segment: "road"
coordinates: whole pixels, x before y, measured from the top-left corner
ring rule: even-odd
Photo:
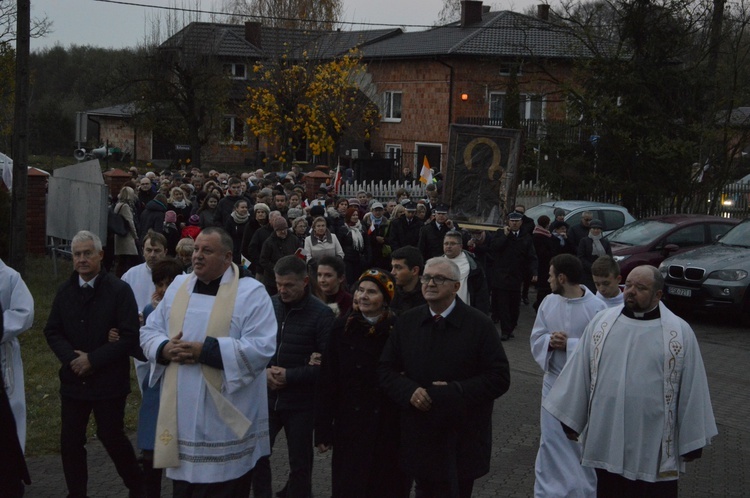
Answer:
[[[734,323],[727,317],[719,315],[697,315],[688,319],[699,339],[708,377],[714,410],[720,434],[699,460],[688,465],[687,474],[680,480],[680,495],[684,498],[750,496],[750,433],[747,422],[750,411],[750,376],[747,369],[750,364],[750,330]],[[512,381],[510,391],[496,402],[494,416],[493,454],[490,473],[475,482],[474,497],[528,497],[533,495],[534,463],[539,438],[539,413],[542,373],[531,357],[528,341],[534,318],[533,308],[522,305],[521,320],[514,339],[503,343],[510,361]],[[121,487],[114,468],[99,444],[95,440],[89,444],[90,492],[91,497],[124,497],[128,494]],[[32,458],[29,462],[33,483],[25,496],[42,498],[64,496],[64,484],[59,455]],[[316,455],[313,476],[314,495],[319,498],[330,496],[330,454]],[[272,461],[275,490],[282,488],[287,470],[285,442],[282,436],[277,442]],[[165,478],[162,496],[171,496],[171,487]]]

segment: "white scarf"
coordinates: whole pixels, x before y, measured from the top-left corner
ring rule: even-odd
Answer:
[[[364,246],[364,242],[362,232],[362,226],[359,220],[355,225],[351,226],[347,224],[346,226],[350,233],[352,238],[352,243],[353,247],[356,251],[361,252]]]
[[[592,239],[592,254],[596,256],[603,256],[607,254],[601,242],[602,234],[596,236],[590,233],[589,232],[588,237]]]

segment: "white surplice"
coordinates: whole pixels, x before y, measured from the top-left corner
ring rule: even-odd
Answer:
[[[238,438],[219,416],[199,364],[179,366],[177,381],[177,415],[180,467],[166,469],[167,478],[196,483],[223,482],[238,478],[253,468],[261,456],[269,455],[267,388],[265,369],[276,348],[277,325],[271,301],[264,287],[254,279],[241,277],[228,336],[218,338],[223,365],[222,394],[253,423],[246,435]],[[183,327],[183,340],[203,342],[215,297],[193,293],[195,275],[179,275],[168,289],[163,300],[149,316],[145,325],[141,329],[141,345],[150,365],[151,373],[149,384],[153,386],[162,376],[166,367],[156,362],[156,355],[160,345],[168,339],[168,319],[175,294],[186,278],[193,281],[188,285],[190,299]],[[233,276],[231,268],[223,276],[222,283]]]
[[[570,299],[554,294],[546,296],[539,307],[530,340],[532,355],[544,372],[542,395],[543,401],[555,382],[569,355],[575,349],[582,334],[591,319],[601,310],[605,309],[606,305],[584,286],[579,286],[584,292],[583,297]],[[580,466],[581,444],[567,439],[558,420],[541,407],[540,423],[541,427],[540,445],[535,463],[535,484],[534,491],[536,497],[596,497],[596,478],[594,470]],[[566,351],[556,350],[549,350],[551,332],[565,332],[568,336]]]
[[[624,295],[622,291],[616,296],[611,298],[607,298],[597,291],[596,296],[604,302],[609,308],[614,307],[620,307],[624,306]]]
[[[132,267],[122,276],[122,280],[127,283],[133,291],[136,301],[139,313],[143,312],[144,308],[152,302],[152,297],[155,291],[155,285],[153,282],[152,272],[146,263]],[[149,372],[149,368],[148,363],[133,358],[139,389],[142,389],[143,383]]]
[[[0,302],[2,306],[4,330],[2,341],[0,345],[0,363],[5,383],[5,387],[16,423],[18,437],[23,450],[25,447],[26,425],[26,411],[24,387],[24,375],[18,335],[32,327],[34,316],[34,300],[28,288],[22,279],[20,274],[0,260]]]
[[[597,366],[591,362],[594,355],[592,342],[610,317],[611,310],[599,314],[587,328],[576,350],[543,403],[543,407],[565,424],[580,434],[583,448],[582,462],[586,467],[598,468],[635,480],[651,482],[677,479],[677,470],[684,473],[684,462],[681,457],[673,475],[660,475],[660,467],[664,458],[662,454],[662,442],[665,438],[673,443],[679,456],[708,445],[713,437],[718,434],[712,410],[705,371],[697,340],[689,325],[660,304],[661,319],[645,320],[632,319],[620,314],[610,326]],[[665,404],[664,388],[665,368],[664,333],[662,323],[665,317],[680,325],[684,357],[678,389],[673,433],[664,438]],[[597,382],[591,394],[591,368],[598,368]]]

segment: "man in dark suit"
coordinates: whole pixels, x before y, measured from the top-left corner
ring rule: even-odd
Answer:
[[[130,286],[102,268],[103,254],[101,240],[91,232],[81,231],[73,237],[71,244],[72,257],[75,271],[69,279],[61,285],[54,300],[44,333],[50,347],[60,361],[61,429],[61,456],[69,497],[80,498],[87,496],[86,428],[92,411],[96,420],[97,435],[109,454],[131,497],[145,496],[142,476],[133,448],[124,431],[124,413],[127,396],[130,392],[130,368],[129,355],[138,345],[139,322],[137,304]],[[110,329],[118,329],[119,340],[110,343],[108,336]]]
[[[507,340],[513,337],[513,332],[517,324],[520,311],[521,291],[524,271],[528,271],[531,276],[531,283],[535,283],[537,279],[537,260],[531,236],[520,231],[523,216],[516,212],[511,212],[508,216],[508,225],[497,231],[491,242],[490,251],[494,258],[492,282],[492,315],[495,322],[499,321],[501,326],[502,340]]]
[[[419,241],[420,233],[423,223],[415,216],[416,210],[416,203],[412,201],[408,201],[405,205],[405,215],[395,220],[391,220],[391,226],[389,238],[389,243],[393,251],[406,246],[417,246]]]
[[[443,255],[443,242],[445,234],[454,228],[458,229],[448,217],[448,213],[449,207],[445,204],[441,204],[434,205],[433,210],[435,216],[433,220],[426,224],[421,228],[418,242],[418,247],[422,254],[425,261],[431,258]]]
[[[379,374],[383,390],[401,407],[401,446],[400,463],[405,472],[418,480],[421,496],[428,498],[442,497],[467,498],[471,496],[474,480],[489,471],[492,441],[492,412],[494,401],[509,389],[510,377],[508,361],[491,320],[456,297],[460,284],[460,273],[456,264],[445,257],[428,260],[421,278],[423,294],[428,304],[410,310],[399,317],[381,356]]]

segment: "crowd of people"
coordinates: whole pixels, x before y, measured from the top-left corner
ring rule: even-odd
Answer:
[[[562,219],[526,218],[524,206],[515,206],[500,229],[464,228],[450,218],[450,207],[440,202],[436,185],[428,185],[426,198],[415,199],[403,188],[391,199],[376,199],[365,190],[348,199],[323,186],[309,197],[294,170],[283,177],[260,170],[238,176],[197,170],[138,175],[115,196],[113,210],[126,221],[129,233],[104,241],[84,229],[70,243],[75,272],[57,293],[43,333],[60,362],[61,454],[69,497],[87,496],[86,428],[93,411],[99,436],[131,496],[159,497],[165,473],[176,497],[312,497],[313,451],[331,452],[333,497],[409,497],[471,497],[474,480],[488,473],[492,451],[492,406],[510,387],[510,366],[501,342],[512,339],[531,284],[537,285],[536,319],[531,335],[531,352],[544,373],[535,496],[636,496],[622,490],[638,489],[638,496],[676,496],[676,480],[686,461],[696,458],[716,433],[701,357],[689,326],[659,304],[663,280],[654,267],[640,267],[620,286],[619,269],[601,235],[601,223],[584,214],[581,227],[568,227]],[[129,390],[130,357],[134,358],[141,398],[136,452],[124,432],[124,409]],[[33,299],[14,289],[12,303],[4,297],[5,333],[14,336],[33,320]],[[290,471],[283,489],[273,491],[270,456],[282,428],[286,437]],[[24,421],[23,405],[12,403],[22,449]],[[16,471],[14,481],[22,496],[24,474]]]

